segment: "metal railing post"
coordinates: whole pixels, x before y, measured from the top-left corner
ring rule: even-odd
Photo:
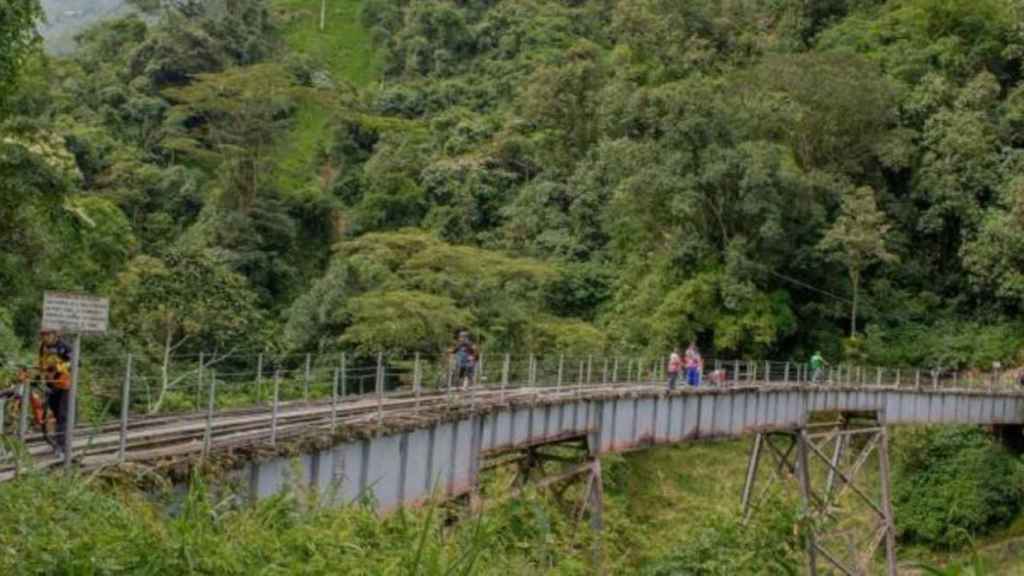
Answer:
[[[340,390],[340,394],[343,401],[347,394],[347,357],[345,353],[342,353],[341,357],[341,361]]]
[[[919,370],[915,370],[915,388],[920,389],[920,370],[918,369]]]
[[[308,401],[309,397],[309,393],[311,373],[311,354],[307,352],[305,359],[304,383],[303,396],[303,401]]]
[[[602,384],[607,386],[608,382],[608,367],[609,363],[607,357],[605,357],[603,362],[602,377]]]
[[[276,446],[279,409],[279,397],[281,377],[279,369],[275,371],[273,393],[272,411],[271,432],[271,444]]]
[[[257,396],[257,405],[262,404],[262,393],[263,371],[263,363],[264,357],[263,353],[260,353],[257,358],[257,372],[256,376]]]
[[[332,435],[336,433],[337,425],[337,414],[338,394],[340,375],[340,369],[334,369],[334,375],[332,389],[332,403],[331,426]]]
[[[897,368],[896,370],[895,379],[895,384],[896,388],[899,388],[901,384],[901,369]]]
[[[586,384],[589,385],[592,383],[592,355],[588,355],[587,362]]]
[[[209,455],[212,442],[212,434],[213,418],[215,407],[216,371],[212,370],[210,375],[208,389],[208,400],[206,424],[206,428],[204,436],[203,451],[204,458]]]
[[[18,438],[23,442],[27,440],[28,420],[28,413],[30,401],[31,390],[30,381],[22,382],[19,388],[19,392],[21,399],[18,426]]]
[[[195,408],[197,411],[201,410],[201,390],[203,382],[205,363],[205,354],[202,352],[199,353],[199,361],[197,372],[197,376],[195,400]]]
[[[535,357],[535,356],[532,352],[528,358],[528,385],[533,388],[536,384]]]
[[[789,385],[790,381],[790,363],[788,360],[785,364],[784,373],[784,383]]]
[[[558,373],[557,378],[556,390],[560,390],[562,386],[563,378],[564,366],[564,362],[565,358],[563,352],[559,357]]]
[[[581,359],[579,362],[578,372],[577,379],[577,396],[582,394],[583,381],[584,375],[584,361]]]
[[[383,352],[378,352],[377,360],[376,383],[377,405],[377,421],[378,433],[379,433],[383,418],[383,399],[384,377],[383,356]]]
[[[473,371],[474,376],[471,382],[475,384],[475,386],[479,386],[484,379],[484,353],[482,349],[481,350],[475,368],[474,373]],[[475,391],[472,396],[475,398]]]
[[[418,415],[420,409],[422,385],[421,360],[419,352],[416,352],[414,359],[414,384],[413,382],[415,399],[415,411]]]
[[[613,360],[612,383],[618,384],[619,359],[616,355]]]
[[[765,361],[765,384],[770,386],[771,382],[771,366],[770,361]]]
[[[879,367],[877,368],[876,377],[876,385],[877,387],[881,387],[883,382],[883,368]]]
[[[129,353],[126,359],[126,369],[121,398],[122,403],[121,407],[120,430],[119,460],[120,464],[125,462],[126,454],[128,419],[129,410],[133,355]]]
[[[500,399],[503,403],[505,399],[506,389],[509,383],[509,377],[511,358],[511,354],[507,353],[504,356],[502,371],[501,382]]]

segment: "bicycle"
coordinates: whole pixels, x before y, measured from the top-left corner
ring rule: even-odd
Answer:
[[[12,422],[12,429],[20,430],[23,406],[22,390],[27,388],[30,400],[28,428],[38,428],[45,442],[52,447],[56,446],[50,435],[51,429],[56,430],[56,422],[54,416],[48,413],[47,404],[47,390],[37,379],[33,379],[28,373],[27,369],[22,368],[12,386],[0,392],[0,397],[4,402],[4,422]]]

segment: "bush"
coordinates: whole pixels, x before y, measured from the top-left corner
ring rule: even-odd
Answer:
[[[1019,513],[1024,496],[1024,465],[989,435],[976,428],[959,427],[918,430],[899,436],[894,471],[894,501],[896,521],[902,541],[923,544],[936,549],[957,549],[969,544],[974,536],[987,533],[1010,522]]]
[[[444,510],[432,504],[423,509],[395,513],[382,519],[371,508],[358,505],[330,508],[300,486],[249,506],[195,480],[181,502],[168,502],[131,489],[98,486],[94,477],[30,474],[0,487],[0,575],[83,574],[213,574],[229,576],[304,574],[402,575],[439,576],[534,574],[549,568],[567,576],[587,574],[588,547],[571,548],[578,535],[572,524],[537,500],[518,500],[447,528]]]
[[[708,519],[695,535],[666,556],[649,563],[639,571],[645,576],[695,576],[796,575],[802,558],[801,540],[792,528],[799,522],[796,509],[779,501],[765,507],[766,513],[754,515],[751,521],[745,524],[737,514],[724,514]]]

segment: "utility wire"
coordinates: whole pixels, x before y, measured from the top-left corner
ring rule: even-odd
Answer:
[[[835,299],[852,305],[853,304],[852,300],[835,294],[786,275],[779,273],[764,265],[754,262],[750,262],[750,264],[763,270],[774,276],[805,288],[812,291],[828,296]]]

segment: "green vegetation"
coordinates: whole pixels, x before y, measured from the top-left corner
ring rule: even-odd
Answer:
[[[1019,12],[1009,0],[957,3],[934,0],[801,2],[788,0],[749,2],[740,9],[712,0],[685,3],[647,0],[462,3],[445,0],[334,0],[322,4],[313,0],[176,1],[147,22],[132,17],[105,22],[81,35],[77,53],[53,60],[33,52],[26,24],[37,16],[30,2],[2,39],[21,51],[10,62],[0,164],[5,251],[0,267],[5,356],[32,345],[41,290],[57,288],[115,294],[123,275],[141,266],[166,267],[175,254],[203,254],[243,280],[244,317],[258,318],[266,347],[295,352],[317,347],[364,351],[388,345],[410,352],[437,352],[455,327],[469,327],[488,348],[630,349],[651,354],[695,338],[708,356],[803,358],[819,347],[833,360],[848,353],[865,362],[973,367],[1016,362],[1024,340],[1018,316],[1024,305],[1019,252],[1021,114]],[[382,261],[345,247],[374,242],[406,242],[437,258],[438,270]],[[194,330],[176,354],[194,354],[219,345],[212,330]],[[119,337],[92,347],[143,352],[136,331],[119,328]],[[114,298],[118,318],[130,318],[137,304]],[[416,329],[373,327],[415,317]],[[527,276],[505,278],[507,266]]]
[[[230,484],[214,487],[196,478],[187,494],[160,491],[143,469],[134,469],[113,484],[99,476],[71,478],[30,475],[0,490],[0,546],[11,553],[0,556],[0,570],[5,574],[76,573],[99,574],[459,574],[592,574],[594,534],[575,520],[583,483],[572,486],[557,498],[549,492],[528,493],[523,499],[492,502],[483,516],[472,516],[462,504],[431,505],[381,518],[360,504],[337,508],[299,487],[252,505],[231,496]],[[739,519],[739,495],[743,484],[749,441],[696,443],[605,458],[604,562],[609,573],[657,576],[683,574],[725,575],[798,574],[804,561],[798,495],[794,486],[777,492],[747,523]],[[968,527],[963,507],[984,514],[971,492],[1008,494],[1008,485],[1020,486],[1019,463],[996,448],[992,437],[973,432],[898,431],[894,439],[901,536],[901,570],[932,565],[934,574],[1014,574],[1022,568],[1018,547],[1021,522],[1000,533],[1002,521],[988,517],[987,531]],[[937,552],[914,545],[924,540],[910,532],[916,521],[906,506],[928,509],[934,519],[939,501],[945,504],[949,538],[970,533],[972,547],[959,554],[936,540]],[[914,482],[908,471],[920,462],[924,448],[948,470],[950,461],[962,465],[953,482]],[[484,485],[484,499],[500,497],[500,488],[512,481],[507,471],[500,471]],[[150,494],[142,494],[123,482],[150,484]],[[951,491],[952,484],[970,485],[968,489]],[[988,501],[1006,512],[1008,503]],[[930,479],[938,477],[934,470],[920,473]]]
[[[272,0],[270,5],[280,21],[280,34],[291,52],[293,58],[313,64],[327,72],[331,80],[348,82],[359,87],[365,87],[377,78],[378,65],[368,31],[361,25],[362,0],[327,0],[326,5],[324,30],[320,31],[320,2],[316,0]]]
[[[470,328],[489,350],[595,352],[616,349],[655,353],[694,338],[710,356],[806,358],[813,349],[875,363],[973,368],[1022,361],[1024,294],[1024,110],[1022,12],[1012,0],[751,0],[616,0],[465,2],[450,0],[328,0],[322,30],[315,0],[173,0],[150,22],[134,17],[107,21],[81,35],[77,52],[61,59],[41,56],[31,26],[41,16],[34,0],[14,0],[0,12],[0,358],[27,356],[34,343],[43,289],[81,290],[113,297],[115,334],[87,344],[93,357],[131,353],[157,375],[173,355],[224,354],[256,347],[280,354],[332,349],[364,356],[380,349],[437,354],[457,328]],[[544,498],[509,504],[493,516],[444,529],[437,509],[378,521],[359,507],[329,513],[294,493],[249,509],[217,504],[198,486],[179,516],[169,517],[132,494],[35,476],[1,493],[0,571],[98,573],[332,573],[589,573],[589,541]],[[733,504],[743,472],[742,445],[694,446],[631,457],[609,470],[611,567],[650,573],[742,574],[787,569],[799,554],[789,505],[749,526],[737,522]],[[932,431],[909,436],[897,459],[896,503],[905,542],[940,548],[959,547],[1012,521],[1021,508],[1021,464],[973,431]],[[148,408],[186,405],[192,392],[172,389],[177,375],[165,368]],[[111,410],[117,383],[97,385],[82,401],[87,415]],[[767,569],[736,549],[773,560]]]
[[[898,463],[894,471],[894,505],[902,539],[909,543],[920,543],[936,548],[960,548],[972,543],[978,537],[1008,524],[1017,516],[1024,501],[1024,464],[983,432],[972,428],[937,428],[905,434],[901,439]]]
[[[473,516],[462,506],[429,504],[422,509],[396,513],[383,519],[359,503],[341,508],[327,507],[320,497],[298,488],[255,504],[243,504],[223,490],[213,489],[197,477],[186,494],[160,493],[147,495],[97,479],[29,476],[0,490],[4,522],[0,526],[0,572],[7,574],[353,574],[464,575],[539,574],[592,575],[594,537],[585,521],[578,525],[574,511],[582,486],[570,487],[562,500],[536,493],[490,507],[485,515]],[[621,460],[608,475],[609,496],[602,559],[610,573],[680,574],[762,574],[766,559],[776,574],[793,574],[800,550],[792,532],[795,508],[784,505],[746,525],[739,522],[734,499],[728,507],[710,500],[713,475],[683,464],[695,457],[715,458],[715,474],[743,464],[742,445],[731,444],[722,450],[707,444]],[[682,508],[641,511],[631,506],[627,494],[637,495],[642,489],[653,495],[668,489],[702,511],[698,517]],[[675,472],[687,470],[708,487],[683,490]],[[645,482],[642,473],[657,472],[657,482]]]

